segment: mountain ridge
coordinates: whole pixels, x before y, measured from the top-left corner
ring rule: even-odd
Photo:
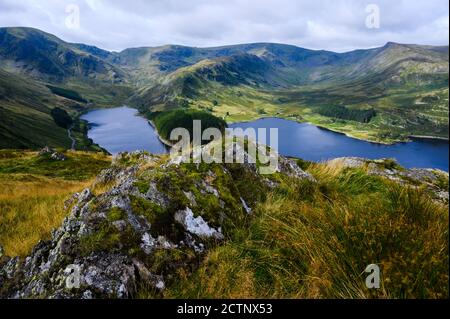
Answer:
[[[382,47],[338,53],[325,50],[311,50],[293,45],[262,42],[203,48],[174,45],[133,48],[112,52],[87,44],[66,42],[51,34],[32,28],[0,28],[0,67],[5,83],[9,80],[7,74],[15,74],[17,85],[30,82],[19,80],[22,76],[39,84],[55,86],[74,92],[88,102],[82,105],[59,95],[58,103],[76,118],[82,110],[128,103],[138,108],[143,114],[185,107],[201,110],[230,121],[249,120],[269,115],[307,121],[367,140],[389,142],[405,140],[408,135],[430,135],[448,138],[448,106],[444,106],[448,83],[448,46],[429,46],[389,42]],[[337,105],[360,109],[375,108],[379,116],[365,126],[350,121],[344,122],[318,115],[316,108]],[[26,110],[31,106],[19,99],[10,98],[11,102]],[[66,138],[61,133],[59,138],[46,144],[61,146],[61,139]],[[50,102],[55,97],[44,90]],[[46,113],[55,105],[42,108]]]

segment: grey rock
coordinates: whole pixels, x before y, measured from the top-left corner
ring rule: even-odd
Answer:
[[[187,198],[188,198],[190,202],[193,207],[197,206],[197,202],[196,201],[195,196],[192,192],[188,191],[190,192],[183,191],[183,192]]]
[[[223,235],[220,231],[213,228],[209,226],[205,220],[200,216],[195,217],[191,209],[189,208],[184,209],[186,210],[182,210],[175,213],[175,220],[181,224],[186,230],[192,234],[205,238],[215,238],[220,240],[223,239]]]
[[[65,155],[61,153],[55,152],[50,155],[50,156],[53,160],[60,161],[65,161],[66,159]]]
[[[170,204],[168,196],[158,190],[157,187],[156,183],[151,183],[149,184],[149,188],[146,194],[146,198],[152,201],[160,206],[165,208],[166,207]]]
[[[95,291],[102,295],[120,298],[125,298],[130,297],[136,280],[134,267],[131,260],[126,256],[120,254],[104,253],[94,254],[83,260],[82,267],[82,285],[87,287],[91,290]]]
[[[212,186],[204,181],[202,181],[202,188],[208,193],[212,194],[217,197],[219,197],[219,192]]]
[[[243,198],[241,197],[240,199],[244,209],[248,215],[249,214],[253,211],[252,210],[247,204]]]
[[[50,156],[50,158],[56,161],[65,161],[66,159],[65,155],[54,150],[47,146],[45,147],[39,151],[39,156],[43,156],[46,155]]]
[[[316,183],[316,179],[310,174],[302,170],[294,160],[288,159],[281,156],[279,156],[278,163],[278,171],[292,177],[300,179],[306,179]]]

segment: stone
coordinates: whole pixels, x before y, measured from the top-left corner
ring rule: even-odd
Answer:
[[[178,222],[189,232],[200,237],[209,238],[223,239],[223,235],[220,231],[210,227],[207,223],[201,216],[195,217],[191,209],[189,208],[184,209],[186,210],[182,210],[175,213],[175,220]]]
[[[288,159],[281,156],[279,156],[278,169],[278,171],[291,177],[297,178],[300,179],[305,179],[309,180],[313,182],[316,182],[315,178],[310,174],[302,170],[294,160]]]
[[[167,195],[161,192],[157,189],[156,183],[149,183],[149,188],[146,194],[146,198],[154,202],[160,206],[162,207],[166,207],[170,204]]]
[[[252,209],[250,208],[242,197],[240,197],[241,202],[243,206],[243,207],[247,214],[250,214],[252,211]]]
[[[50,156],[51,159],[58,161],[64,161],[66,160],[66,156],[64,154],[57,152],[49,147],[47,146],[45,147],[39,151],[39,156],[43,156],[46,155]]]

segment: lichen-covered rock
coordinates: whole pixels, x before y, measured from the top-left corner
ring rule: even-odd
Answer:
[[[150,182],[148,186],[148,190],[146,194],[146,198],[151,201],[161,206],[162,207],[168,207],[170,203],[168,196],[162,192],[157,189],[157,187],[156,183],[152,182]]]
[[[247,225],[253,208],[263,197],[268,188],[254,163],[240,164],[172,164],[166,159],[143,152],[120,153],[115,157],[111,167],[102,172],[91,187],[73,195],[65,203],[67,215],[60,227],[53,232],[51,240],[39,242],[26,259],[0,257],[0,298],[129,298],[134,296],[138,288],[144,286],[157,293],[163,291],[177,272],[191,271],[209,248],[223,243],[238,225]],[[294,161],[281,158],[280,173],[293,178],[314,180],[311,176],[300,169]]]
[[[39,151],[39,156],[47,156],[53,160],[58,161],[64,161],[66,160],[66,156],[64,154],[57,152],[49,147],[47,146],[45,147]]]
[[[187,209],[176,212],[175,216],[175,220],[181,224],[187,231],[202,238],[210,238],[223,239],[223,235],[220,231],[213,228],[208,225],[201,216],[194,217],[193,211],[189,208],[185,208]]]
[[[58,161],[65,161],[66,159],[65,155],[61,153],[55,152],[50,155],[51,159]]]
[[[249,215],[252,211],[252,210],[247,204],[243,198],[241,197],[240,199],[242,203],[244,209]]]

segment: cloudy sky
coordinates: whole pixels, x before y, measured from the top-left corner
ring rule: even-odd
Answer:
[[[153,46],[168,44],[178,44],[201,47],[254,42],[275,42],[292,44],[313,49],[323,49],[341,52],[359,48],[379,47],[389,41],[408,43],[447,45],[449,34],[449,5],[447,0],[268,0],[65,0],[0,0],[0,26],[26,26],[38,28],[56,35],[66,41],[91,44],[105,49],[119,51],[128,47]]]

